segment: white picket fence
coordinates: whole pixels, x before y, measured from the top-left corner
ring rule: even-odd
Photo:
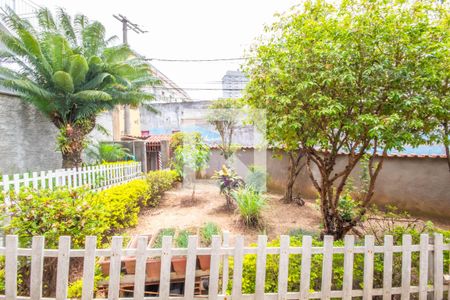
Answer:
[[[59,241],[59,249],[44,249],[44,237],[40,236],[33,237],[31,249],[18,248],[18,236],[6,236],[6,247],[0,248],[0,256],[5,256],[5,295],[0,296],[1,299],[42,299],[43,257],[56,257],[58,261],[56,289],[56,299],[67,299],[69,263],[71,257],[84,257],[82,296],[83,300],[94,299],[94,277],[96,257],[105,256],[110,257],[108,289],[108,299],[122,299],[120,292],[122,280],[121,274],[121,263],[124,256],[136,256],[136,266],[134,280],[131,285],[134,289],[133,298],[140,300],[145,298],[146,262],[148,257],[161,257],[161,270],[159,286],[159,295],[153,299],[230,299],[320,299],[361,297],[366,300],[376,296],[385,299],[391,299],[395,294],[402,299],[431,299],[442,300],[449,287],[447,280],[448,266],[444,266],[444,252],[450,250],[450,244],[444,244],[442,234],[436,234],[430,238],[426,233],[421,235],[419,244],[413,246],[411,235],[403,235],[402,245],[393,245],[393,236],[385,236],[383,246],[375,245],[373,236],[366,236],[364,246],[355,245],[354,236],[346,236],[343,248],[334,246],[332,236],[325,236],[323,247],[314,247],[310,236],[303,236],[302,247],[291,247],[289,236],[281,236],[279,247],[267,247],[267,236],[258,236],[258,247],[245,247],[243,236],[235,236],[233,246],[229,245],[229,236],[226,232],[222,242],[219,236],[213,236],[211,248],[199,248],[197,236],[190,236],[187,249],[172,247],[172,237],[164,236],[161,249],[147,248],[147,237],[139,237],[137,247],[133,249],[123,249],[123,237],[113,237],[110,249],[96,249],[96,237],[86,237],[85,249],[71,249],[71,237],[61,237]],[[194,285],[197,255],[211,255],[207,296],[194,296]],[[184,291],[182,295],[175,296],[170,292],[171,262],[173,256],[187,256]],[[17,297],[17,282],[18,256],[31,257],[30,295],[26,297]],[[243,262],[245,255],[256,254],[256,266],[255,293],[243,295],[242,289]],[[267,255],[279,255],[278,293],[264,293]],[[297,291],[288,291],[288,267],[291,254],[301,254],[301,269]],[[344,254],[343,290],[332,290],[333,255]],[[322,257],[321,290],[312,291],[310,284],[312,261],[317,254]],[[364,268],[363,289],[353,289],[354,254],[364,255]],[[374,288],[374,258],[377,253],[383,253],[383,288]],[[393,261],[397,254],[401,252],[401,286],[393,286]],[[415,252],[419,253],[420,269],[418,274],[411,274],[412,254]],[[419,276],[417,287],[412,285],[412,276]],[[231,275],[228,257],[233,257],[233,271]],[[227,295],[228,283],[232,277],[231,295]]]
[[[74,188],[82,186],[88,186],[93,189],[103,189],[108,187],[126,182],[141,176],[142,173],[140,161],[135,163],[111,164],[91,166],[78,168],[53,170],[37,172],[9,175],[2,175],[0,182],[0,192],[3,191],[7,192],[11,190],[18,192],[22,187],[43,188],[47,188],[52,189],[59,186],[66,186],[70,188]]]

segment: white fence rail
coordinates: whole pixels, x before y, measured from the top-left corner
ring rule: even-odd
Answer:
[[[413,246],[411,235],[404,235],[401,245],[393,245],[393,236],[385,236],[384,245],[374,245],[374,236],[365,236],[364,245],[356,245],[354,236],[347,236],[342,247],[333,246],[333,237],[325,236],[323,247],[313,246],[311,236],[304,236],[301,247],[290,246],[290,236],[281,236],[280,247],[267,247],[267,236],[258,236],[258,247],[245,247],[243,237],[236,235],[234,246],[229,246],[229,237],[226,233],[222,243],[219,236],[214,236],[211,248],[199,248],[197,236],[190,236],[187,248],[172,248],[172,237],[164,236],[161,249],[147,248],[147,236],[139,237],[135,249],[122,249],[123,237],[113,237],[111,249],[96,249],[96,237],[86,237],[85,249],[71,249],[70,237],[60,237],[58,249],[44,249],[44,237],[39,236],[33,237],[31,249],[18,248],[18,236],[7,236],[5,247],[0,248],[0,256],[5,256],[5,293],[0,299],[42,299],[43,262],[46,257],[57,257],[57,273],[55,299],[67,299],[70,258],[75,257],[84,258],[83,270],[82,299],[94,299],[94,274],[96,257],[109,257],[109,275],[107,293],[108,299],[125,298],[122,293],[125,277],[121,275],[123,259],[133,257],[135,262],[135,273],[127,285],[133,292],[132,298],[140,300],[145,298],[146,268],[149,259],[160,257],[160,269],[158,299],[239,299],[327,299],[334,298],[351,299],[355,297],[366,299],[397,299],[433,299],[442,300],[449,287],[444,275],[449,272],[448,265],[444,265],[444,257],[450,249],[450,244],[445,244],[441,233],[430,237],[426,234],[421,235],[419,244]],[[194,295],[194,289],[196,273],[196,258],[200,255],[210,256],[208,295]],[[17,284],[18,256],[31,257],[30,284],[30,295],[18,297]],[[246,255],[256,255],[255,294],[242,294],[243,261]],[[171,291],[171,284],[174,274],[171,270],[173,258],[186,256],[186,271],[183,277],[185,291],[175,296]],[[278,255],[277,293],[265,293],[266,271],[266,260],[269,255]],[[293,292],[288,289],[288,266],[293,254],[301,255],[301,270],[297,276],[298,285]],[[343,289],[334,290],[332,281],[333,261],[336,255],[344,255]],[[363,289],[354,289],[354,267],[355,255],[362,255],[364,259]],[[311,269],[312,263],[317,255],[321,257],[321,289],[313,291],[311,284]],[[383,258],[383,288],[374,288],[374,257],[381,254]],[[399,272],[392,268],[401,259],[401,285],[393,286],[393,272]],[[412,263],[419,263],[420,267],[418,274],[412,274]],[[229,257],[233,258],[233,273],[230,272]],[[229,281],[233,279],[231,293],[227,293]],[[418,261],[412,262],[413,257],[418,257]]]
[[[114,164],[99,165],[77,168],[45,171],[1,176],[0,185],[0,191],[8,191],[13,190],[17,193],[22,187],[39,188],[48,188],[52,189],[59,186],[66,186],[70,188],[74,188],[86,185],[94,189],[101,189],[126,182],[141,176],[141,162],[134,163]]]

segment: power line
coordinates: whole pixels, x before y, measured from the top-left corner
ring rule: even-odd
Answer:
[[[244,89],[236,88],[224,88],[226,89],[218,88],[197,88],[191,87],[193,88],[185,87],[181,87],[177,88],[171,87],[159,87],[155,86],[151,88],[165,90],[177,90],[182,89],[182,90],[201,91],[241,91]]]
[[[244,57],[236,57],[234,58],[223,58],[203,59],[176,59],[156,58],[145,58],[146,61],[152,61],[171,62],[208,62],[227,61],[235,61],[246,60],[250,58]]]

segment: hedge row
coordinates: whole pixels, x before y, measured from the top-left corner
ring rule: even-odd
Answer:
[[[93,235],[98,237],[99,242],[125,228],[136,226],[140,209],[147,206],[156,206],[163,192],[169,189],[177,178],[175,171],[153,171],[147,174],[146,178],[134,180],[96,193],[85,188],[69,189],[63,187],[52,190],[38,190],[26,189],[16,194],[11,194],[12,205],[7,209],[5,205],[1,205],[1,210],[3,217],[8,213],[11,217],[10,223],[4,230],[18,235],[21,246],[26,247],[30,246],[32,236],[41,235],[45,237],[47,249],[57,247],[59,236],[64,235],[72,236],[72,247],[82,247],[86,236]]]

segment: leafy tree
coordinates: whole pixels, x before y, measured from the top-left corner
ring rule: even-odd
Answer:
[[[219,132],[221,139],[221,143],[219,146],[221,153],[226,160],[230,158],[236,150],[236,147],[233,146],[232,141],[233,134],[238,126],[239,120],[239,113],[238,109],[242,108],[242,104],[241,99],[225,98],[227,99],[220,99],[213,102],[209,107],[209,112],[207,118],[208,122]]]
[[[25,101],[34,106],[49,119],[59,130],[58,147],[62,154],[63,168],[78,167],[81,163],[81,153],[87,145],[86,136],[94,129],[97,115],[120,104],[138,105],[144,101],[153,99],[152,95],[141,89],[155,82],[147,65],[140,59],[126,45],[112,46],[113,38],[105,38],[105,29],[101,23],[95,21],[91,22],[83,15],[77,15],[72,19],[63,9],[59,9],[56,20],[49,10],[44,8],[38,11],[36,17],[39,24],[35,29],[27,19],[22,19],[11,10],[1,14],[1,18],[13,34],[4,31],[0,32],[0,40],[7,49],[0,52],[0,58],[5,59],[12,63],[0,68],[0,86],[13,90]]]
[[[291,150],[300,145],[306,156],[306,167],[310,178],[320,197],[320,209],[324,225],[323,233],[340,238],[361,221],[374,194],[375,183],[388,152],[393,149],[402,150],[405,145],[418,145],[430,141],[426,138],[436,130],[436,122],[443,119],[435,110],[436,85],[448,89],[448,83],[443,76],[439,52],[448,53],[449,38],[448,5],[426,0],[421,1],[349,0],[335,6],[319,0],[306,2],[289,13],[280,17],[278,21],[267,29],[267,35],[254,47],[252,58],[246,67],[250,77],[247,100],[251,106],[267,110],[268,139]],[[362,159],[368,159],[368,187],[357,200],[357,212],[350,218],[343,218],[339,213],[339,203],[351,173]],[[337,160],[343,152],[347,154],[343,159]]]
[[[192,193],[192,201],[196,200],[195,199],[195,194],[196,182],[195,178],[198,173],[205,169],[208,165],[209,160],[210,156],[210,150],[208,146],[202,139],[200,134],[196,133],[189,134],[184,132],[182,142],[176,147],[174,155],[174,166],[176,170],[180,177],[185,178],[189,175],[191,175],[193,192]]]

